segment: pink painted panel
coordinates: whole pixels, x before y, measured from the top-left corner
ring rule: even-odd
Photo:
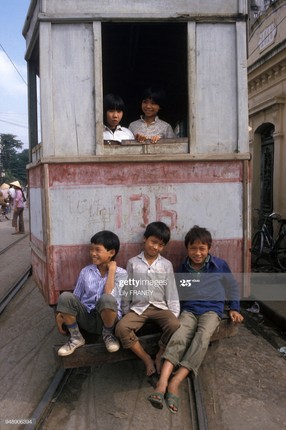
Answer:
[[[63,185],[73,186],[77,185],[121,185],[128,186],[136,184],[185,183],[242,182],[242,177],[243,165],[241,161],[227,161],[201,162],[189,161],[187,162],[176,162],[136,163],[132,162],[116,163],[99,163],[73,164],[49,165],[49,187],[56,187]]]
[[[58,295],[56,294],[54,290],[50,288],[50,284],[49,280],[47,276],[47,268],[45,262],[37,255],[39,254],[34,253],[32,248],[31,256],[32,272],[33,278],[38,287],[43,295],[47,303],[52,304],[56,303]]]
[[[80,271],[85,265],[89,264],[89,245],[81,246],[53,246],[49,248],[49,253],[46,283],[43,279],[45,268],[38,259],[34,257],[33,266],[45,298],[52,304],[56,303],[60,292],[67,290],[73,290]],[[212,249],[213,254],[227,261],[233,273],[241,273],[242,269],[242,240],[222,240],[214,242]],[[186,252],[182,241],[171,241],[164,251],[163,255],[173,263],[174,271],[178,271],[185,256]],[[116,259],[118,266],[125,268],[128,259],[142,251],[142,243],[132,243],[134,244],[123,243]]]
[[[47,249],[49,254],[48,261],[48,276],[51,281],[50,286],[54,291],[73,290],[80,271],[83,267],[89,263],[89,245],[79,245],[75,246],[51,246]]]
[[[44,169],[43,165],[39,165],[41,166],[38,166],[29,170],[29,187],[32,188],[44,188]]]
[[[165,184],[169,185],[199,183],[203,184],[222,183],[233,183],[242,182],[243,165],[242,161],[225,161],[201,162],[189,161],[191,162],[131,163],[120,163],[52,164],[48,166],[49,172],[49,187],[54,189],[99,186],[104,189],[106,185],[111,187],[120,185],[124,191],[125,186],[129,188],[128,203],[124,192],[115,196],[116,200],[113,209],[115,216],[115,231],[126,228],[123,220],[132,219],[138,208],[142,207],[142,223],[139,227],[143,229],[149,223],[151,202],[155,202],[156,219],[168,220],[172,231],[178,230],[178,210],[172,210],[178,203],[178,197],[176,193],[163,190],[159,196],[136,191],[132,186],[145,186],[149,190],[149,185],[160,184]],[[60,291],[73,290],[80,271],[89,261],[88,244],[84,245],[50,245],[48,235],[46,244],[35,237],[31,231],[31,242],[47,257],[47,262],[42,261],[38,255],[32,252],[32,261],[34,277],[46,300],[50,304],[56,304]],[[243,238],[233,238],[214,241],[212,252],[216,255],[226,260],[234,273],[242,273],[243,263]],[[185,249],[182,240],[173,240],[168,244],[163,255],[170,260],[177,271],[185,255]],[[117,260],[119,266],[126,267],[127,260],[141,251],[142,245],[137,236],[134,243],[123,241]],[[31,189],[36,188],[44,189],[44,165],[29,169],[29,184]],[[51,217],[51,213],[45,213],[52,225],[55,221]],[[123,207],[125,211],[123,218]]]
[[[31,232],[30,236],[30,240],[32,244],[44,254],[45,252],[45,245],[42,240],[40,240]]]

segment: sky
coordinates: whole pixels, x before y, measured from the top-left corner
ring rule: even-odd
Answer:
[[[27,64],[25,60],[26,42],[22,34],[23,27],[30,3],[30,0],[0,0],[0,133],[13,135],[24,144],[22,150],[28,148],[28,110],[27,87]]]

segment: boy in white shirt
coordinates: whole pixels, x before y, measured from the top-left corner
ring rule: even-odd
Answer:
[[[123,348],[130,348],[144,363],[146,367],[146,373],[149,377],[156,372],[160,373],[161,363],[161,357],[172,334],[179,328],[180,324],[178,318],[180,310],[180,304],[172,265],[170,261],[159,254],[170,240],[170,229],[164,222],[153,222],[148,225],[144,234],[144,250],[138,255],[130,259],[127,264],[127,268],[128,278],[125,285],[126,299],[122,301],[122,310],[124,315],[117,325],[115,333],[122,343]],[[159,350],[156,356],[155,362],[149,354],[142,347],[136,333],[147,321],[152,321],[158,324],[162,330],[162,334],[159,344]]]

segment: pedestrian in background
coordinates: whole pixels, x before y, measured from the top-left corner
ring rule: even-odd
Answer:
[[[7,216],[9,204],[8,202],[8,198],[5,198],[4,194],[2,190],[0,190],[0,203],[1,213],[1,217],[0,221],[2,221],[2,216],[4,220],[5,219],[9,220],[8,216]]]
[[[11,234],[23,234],[25,233],[24,222],[24,213],[25,201],[26,199],[19,181],[15,181],[8,184],[12,186],[15,191],[14,197],[13,200],[14,204],[13,205],[13,210],[12,227],[16,228],[15,229],[15,232]]]

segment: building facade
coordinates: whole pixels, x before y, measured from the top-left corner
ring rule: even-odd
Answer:
[[[252,157],[252,208],[267,212],[276,211],[286,218],[286,194],[284,188],[286,181],[286,137],[285,133],[286,121],[285,99],[286,94],[286,0],[257,0],[250,2],[249,21],[248,68],[249,108],[250,150]],[[258,212],[253,211],[252,225],[254,230],[257,228]]]

